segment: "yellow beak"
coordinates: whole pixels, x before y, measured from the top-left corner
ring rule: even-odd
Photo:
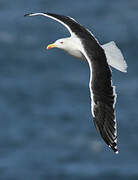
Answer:
[[[55,44],[50,44],[47,46],[47,50],[51,49],[52,48],[56,47]]]

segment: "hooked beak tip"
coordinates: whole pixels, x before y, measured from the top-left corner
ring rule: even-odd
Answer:
[[[48,50],[53,48],[56,47],[55,44],[50,44],[45,48]]]

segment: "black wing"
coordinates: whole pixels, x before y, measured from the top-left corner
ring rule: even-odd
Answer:
[[[31,14],[26,14],[23,16],[43,16],[48,17],[55,20],[65,26],[69,31],[72,36],[74,34],[72,33],[78,34],[83,32],[84,30],[85,32],[85,28],[78,23],[77,21],[70,17],[62,15],[59,15],[51,13],[29,13]]]
[[[90,31],[86,29],[80,24],[75,20],[72,18],[68,16],[61,15],[50,13],[30,13],[28,14],[23,15],[26,16],[44,16],[52,19],[60,23],[66,27],[70,33],[72,37],[74,34],[79,38],[85,40],[89,40],[90,38],[93,42],[93,44],[94,46],[96,41],[93,35]]]
[[[104,51],[101,47],[97,42],[95,42],[95,46],[93,46],[93,42],[91,41],[88,43],[84,41],[84,50],[85,50],[84,54],[86,58],[88,61],[90,69],[90,88],[92,103],[92,112],[95,126],[97,130],[101,135],[104,140],[107,144],[109,146],[113,149],[114,152],[118,153],[117,144],[117,128],[115,114],[114,106],[115,104],[116,96],[114,87],[112,86],[111,73],[110,69],[107,63],[106,57]]]

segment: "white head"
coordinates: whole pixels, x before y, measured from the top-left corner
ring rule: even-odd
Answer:
[[[60,39],[54,42],[54,43],[47,46],[47,49],[55,48],[55,47],[63,50],[67,52],[68,54],[73,56],[77,58],[84,59],[84,57],[81,52],[81,43],[79,39],[78,38],[70,37],[68,38],[66,38]]]
[[[56,40],[53,44],[49,44],[47,47],[47,49],[56,48],[62,49],[67,51],[69,48],[70,50],[70,48],[72,45],[72,40],[71,42],[70,38],[64,38]]]

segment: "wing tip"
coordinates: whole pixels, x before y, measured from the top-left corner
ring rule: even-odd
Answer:
[[[119,154],[119,153],[118,149],[115,153],[115,154]]]
[[[24,17],[30,16],[34,13],[26,13],[28,14],[24,14]]]
[[[114,145],[111,146],[110,144],[109,147],[116,153],[114,154],[119,154],[118,147],[117,149],[117,144],[115,142]]]
[[[24,17],[30,16],[34,16],[47,14],[49,13],[39,12],[41,13],[30,13],[24,14]]]
[[[114,149],[112,150],[116,153],[114,154],[119,154],[119,153],[118,149]]]

